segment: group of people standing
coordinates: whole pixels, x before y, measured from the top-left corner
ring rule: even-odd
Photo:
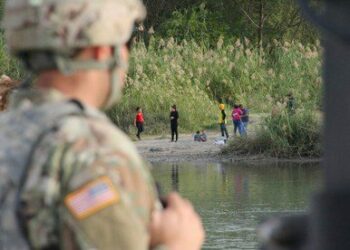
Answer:
[[[178,113],[176,105],[175,104],[171,106],[170,117],[169,115],[170,120],[171,136],[171,142],[177,142],[178,140],[178,125],[179,113]],[[137,129],[137,133],[136,136],[140,141],[141,139],[141,134],[144,130],[144,118],[141,107],[137,107],[136,110],[136,115],[134,121],[134,125]]]
[[[234,135],[237,135],[237,130],[241,136],[243,136],[247,135],[247,130],[249,122],[249,110],[241,105],[242,104],[238,105],[235,104],[233,108],[231,113],[231,117],[233,124],[234,128],[233,131]],[[219,114],[219,119],[218,124],[219,122],[222,137],[224,137],[229,138],[229,134],[226,127],[227,121],[227,116],[225,110],[225,105],[221,103],[219,106],[220,113]]]
[[[233,124],[234,129],[233,130],[234,135],[237,135],[237,130],[241,137],[247,135],[247,131],[249,122],[249,109],[244,107],[240,104],[239,106],[235,104],[233,108],[231,113],[231,117]],[[171,106],[169,118],[170,118],[171,142],[178,142],[178,124],[179,114],[175,104]],[[144,116],[141,107],[136,107],[136,115],[134,121],[134,125],[137,129],[136,137],[141,141],[141,133],[144,132]],[[227,121],[227,116],[225,110],[225,105],[221,103],[219,106],[220,111],[219,115],[219,119],[218,124],[219,122],[222,137],[229,138],[229,134],[226,127]],[[198,130],[196,135],[201,135]],[[206,141],[206,135],[204,140],[199,141]]]

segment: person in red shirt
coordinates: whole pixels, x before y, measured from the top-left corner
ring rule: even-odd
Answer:
[[[242,137],[243,131],[242,126],[241,115],[242,117],[243,113],[239,105],[234,105],[234,108],[232,112],[232,117],[234,128],[234,135],[236,135],[238,129],[239,132]]]
[[[138,127],[137,128],[137,133],[136,135],[139,140],[141,140],[140,134],[144,131],[144,118],[141,107],[137,107],[136,110],[136,114],[137,112],[134,122],[134,126]]]

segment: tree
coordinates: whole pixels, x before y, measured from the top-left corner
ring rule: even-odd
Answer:
[[[220,36],[224,32],[225,38],[236,37],[246,37],[255,42],[259,47],[264,46],[273,39],[298,40],[306,43],[315,41],[318,37],[316,31],[303,20],[299,12],[299,9],[294,0],[207,0],[205,3],[207,15],[210,19],[207,28],[208,32],[217,34],[207,35],[207,37],[214,37],[219,34]],[[164,23],[172,22],[173,18],[178,23],[180,15],[185,19],[180,22],[183,26],[178,26],[177,30],[188,29],[186,21],[189,17],[189,15],[195,13],[197,8],[204,2],[201,0],[145,0],[148,11],[148,17],[146,23],[147,27],[153,26],[160,36],[166,36],[170,34],[164,27]],[[314,0],[313,3],[319,5],[320,0]],[[220,32],[216,32],[219,27],[225,27],[225,29],[221,29]],[[194,35],[194,39],[198,39],[199,35]],[[202,22],[199,18],[198,22]]]

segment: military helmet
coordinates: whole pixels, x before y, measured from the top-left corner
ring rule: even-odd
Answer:
[[[12,53],[17,54],[24,51],[41,50],[46,50],[61,53],[65,53],[72,49],[83,48],[88,46],[109,45],[116,45],[126,43],[131,35],[135,21],[143,20],[145,16],[145,8],[140,0],[7,0],[5,8],[5,13],[3,22],[6,33],[6,38],[9,49]]]
[[[131,36],[135,22],[140,22],[145,18],[146,12],[141,0],[7,0],[5,6],[4,25],[7,44],[11,53],[21,58],[29,69],[35,73],[54,68],[65,74],[69,74],[78,70],[91,69],[109,69],[111,73],[111,87],[110,96],[106,102],[105,107],[111,107],[121,96],[121,85],[116,68],[127,68],[127,63],[123,61],[120,55],[120,46],[128,42]],[[74,55],[80,49],[95,46],[114,46],[114,57],[104,62],[92,60],[86,61],[74,59]]]

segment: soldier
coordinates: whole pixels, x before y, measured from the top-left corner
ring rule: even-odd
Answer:
[[[189,250],[199,250],[203,242],[204,232],[200,219],[190,203],[174,193],[167,197],[167,207],[162,209],[158,200],[153,180],[131,141],[110,122],[98,108],[108,108],[115,104],[120,97],[128,62],[128,49],[126,45],[131,34],[134,22],[145,18],[145,9],[139,0],[11,0],[6,2],[4,22],[7,43],[11,52],[22,60],[29,70],[36,74],[36,84],[30,88],[23,87],[17,91],[7,113],[0,115],[0,249],[91,249],[142,250],[159,248]]]

